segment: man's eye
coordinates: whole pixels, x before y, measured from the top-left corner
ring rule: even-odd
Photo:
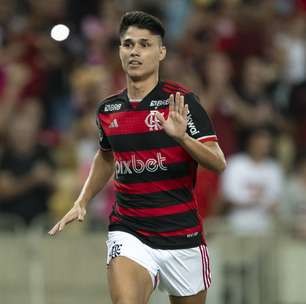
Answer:
[[[133,45],[130,43],[124,43],[123,46],[127,48],[131,47]]]

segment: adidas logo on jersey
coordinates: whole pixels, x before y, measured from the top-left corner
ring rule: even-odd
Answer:
[[[117,119],[115,119],[110,123],[109,128],[118,128],[118,124]]]

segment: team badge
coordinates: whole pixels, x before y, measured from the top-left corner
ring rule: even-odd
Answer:
[[[145,120],[145,124],[148,126],[150,131],[157,131],[162,129],[162,127],[159,122],[156,116],[156,113],[159,111],[150,111],[150,113],[146,116]],[[160,113],[163,115],[164,115],[164,113]]]

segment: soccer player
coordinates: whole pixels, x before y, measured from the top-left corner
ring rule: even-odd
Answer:
[[[116,194],[116,201],[111,214],[107,244],[108,249],[107,266],[108,279],[112,301],[117,304],[146,304],[157,285],[168,292],[172,304],[204,304],[211,278],[208,253],[193,191],[197,164],[219,172],[223,171],[226,165],[223,154],[217,143],[217,138],[207,115],[194,94],[186,88],[172,81],[160,81],[159,76],[159,65],[166,55],[166,49],[163,43],[165,31],[160,21],[155,17],[143,12],[134,11],[127,13],[122,17],[120,25],[120,45],[119,52],[123,69],[126,74],[127,89],[102,101],[97,110],[97,120],[100,136],[100,148],[95,155],[89,175],[78,198],[71,209],[48,233],[52,235],[62,231],[66,224],[75,220],[83,221],[88,203],[103,187],[114,173],[114,183]]]

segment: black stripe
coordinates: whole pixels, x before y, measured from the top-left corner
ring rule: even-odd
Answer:
[[[143,242],[152,248],[169,250],[172,249],[184,249],[196,247],[203,244],[203,238],[201,233],[192,237],[188,237],[187,235],[179,236],[143,236],[136,232],[132,230],[128,227],[119,223],[112,223],[109,227],[109,231],[121,231],[129,233],[135,236]]]
[[[198,234],[192,237],[187,237],[187,235],[179,236],[169,236],[165,237],[161,236],[150,236],[142,237],[140,234],[139,237],[140,239],[149,246],[153,248],[168,249],[179,249],[190,248],[198,246],[202,244],[202,240],[201,233],[198,233]]]
[[[193,197],[191,192],[188,188],[185,187],[167,191],[147,193],[143,194],[127,194],[119,192],[116,192],[116,202],[121,206],[129,208],[157,208],[169,206],[191,201]]]
[[[122,152],[135,151],[157,149],[161,148],[174,147],[179,145],[175,140],[170,137],[163,131],[153,131],[146,133],[128,134],[116,135],[108,136],[108,139],[111,145],[114,152]]]
[[[117,217],[121,219],[120,223],[126,225],[135,231],[139,230],[159,232],[163,232],[179,230],[188,228],[196,226],[200,223],[197,214],[197,210],[195,209],[186,212],[169,215],[164,216],[148,217],[140,217],[124,216],[119,214],[114,210],[113,214]]]
[[[117,174],[116,180],[121,183],[126,184],[141,183],[166,180],[182,178],[191,174],[190,168],[190,164],[186,162],[180,162],[178,163],[172,163],[167,165],[163,164],[168,170],[162,170],[160,169],[154,172],[150,172],[145,169],[142,173],[134,174]]]

